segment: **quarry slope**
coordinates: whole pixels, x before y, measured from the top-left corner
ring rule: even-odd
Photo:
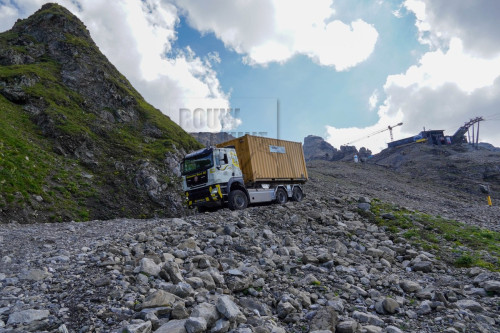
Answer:
[[[121,219],[80,223],[36,224],[27,225],[11,224],[0,225],[0,333],[3,322],[5,332],[83,332],[341,332],[499,332],[500,270],[500,234],[476,225],[496,227],[499,216],[498,206],[487,207],[485,199],[448,186],[412,178],[385,167],[367,163],[312,161],[309,165],[310,180],[306,186],[307,197],[300,203],[290,202],[285,205],[263,205],[233,212],[228,209],[170,219]]]

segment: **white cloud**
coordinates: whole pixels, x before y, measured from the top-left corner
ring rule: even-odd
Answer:
[[[212,32],[228,47],[244,55],[245,62],[254,65],[266,65],[271,62],[285,62],[295,55],[300,54],[306,55],[321,65],[333,66],[339,71],[346,70],[366,60],[373,51],[378,35],[376,29],[371,25],[361,20],[356,20],[347,24],[339,20],[332,19],[335,14],[331,0],[310,1],[302,0],[289,1],[281,0],[259,0],[255,1],[237,0],[229,2],[218,3],[190,0],[177,1],[178,6],[183,8],[190,24],[200,31],[208,33]]]
[[[327,134],[326,136],[326,140],[335,147],[338,148],[343,145],[353,145],[359,148],[364,147],[370,149],[373,153],[377,153],[387,147],[387,143],[391,141],[388,126],[394,126],[403,120],[403,114],[400,110],[394,114],[389,114],[386,110],[387,106],[384,105],[379,108],[379,121],[374,125],[362,128],[357,127],[343,128],[337,128],[329,125],[325,126]],[[396,140],[405,136],[402,131],[402,126],[397,126],[392,130],[395,141]]]
[[[369,103],[369,108],[370,110],[374,110],[378,103],[378,101],[379,95],[378,90],[375,90],[369,98],[368,105]]]
[[[448,49],[445,53],[440,49],[424,54],[420,60],[418,65],[413,65],[403,74],[389,76],[385,86],[386,91],[392,85],[403,87],[408,87],[413,85],[415,89],[426,87],[435,89],[445,84],[450,83],[456,84],[463,92],[470,93],[476,89],[492,85],[494,81],[500,74],[500,55],[494,58],[485,59],[473,56],[464,52],[461,40],[457,38],[451,38]]]
[[[500,50],[500,34],[498,34],[498,19],[500,12],[500,1],[491,0],[456,1],[442,0],[406,0],[404,4],[406,8],[415,13],[417,20],[416,24],[422,34],[422,38],[433,44],[443,40],[446,41],[451,38],[456,37],[462,40],[467,51],[485,57],[495,56]]]
[[[424,126],[428,129],[444,129],[446,135],[453,135],[456,130],[468,120],[477,116],[485,116],[487,120],[481,126],[480,139],[500,147],[500,134],[497,130],[498,124],[488,120],[488,115],[499,115],[500,105],[500,38],[497,32],[500,27],[497,18],[500,7],[500,2],[485,0],[472,1],[408,0],[403,5],[415,14],[417,27],[420,33],[419,41],[432,49],[421,57],[417,64],[409,67],[404,73],[388,76],[384,88],[385,100],[378,110],[379,120],[375,125],[365,128],[349,128],[343,129],[327,126],[328,139],[330,143],[339,145],[339,137],[348,142],[367,135],[375,130],[384,128],[402,121],[405,125],[394,130],[395,139],[412,136],[420,132]],[[366,146],[375,152],[386,147],[385,143],[389,141],[389,134],[382,133],[357,143],[358,146]]]
[[[203,60],[188,48],[184,50],[173,50],[172,45],[176,38],[176,25],[179,20],[176,6],[169,2],[158,0],[123,0],[119,1],[91,0],[58,0],[57,2],[66,7],[81,19],[88,28],[93,39],[105,55],[145,98],[150,103],[179,123],[183,123],[186,131],[219,131],[224,127],[237,126],[239,119],[233,119],[231,114],[224,111],[213,117],[208,117],[209,109],[229,109],[229,96],[223,92],[215,72],[211,67],[213,61],[217,61],[217,57],[213,54]],[[22,1],[10,1],[1,7],[2,19],[0,28],[4,30],[9,29],[18,17],[27,17],[49,0],[24,0]],[[203,109],[206,114],[199,123],[187,115],[186,108],[192,111]],[[183,113],[184,119],[180,118]]]

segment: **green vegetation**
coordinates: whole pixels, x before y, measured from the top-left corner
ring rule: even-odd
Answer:
[[[458,267],[468,267],[477,266],[486,268],[493,271],[500,271],[500,233],[474,226],[470,226],[460,222],[405,209],[397,206],[381,202],[376,199],[372,201],[371,217],[376,224],[386,227],[388,231],[401,236],[408,240],[413,244],[421,247],[426,250],[434,250],[439,251],[439,256]]]
[[[95,209],[102,209],[103,201],[107,201],[106,216],[148,217],[162,214],[162,208],[148,201],[147,195],[140,194],[133,184],[136,169],[140,162],[147,161],[161,171],[164,166],[165,154],[179,147],[188,150],[200,148],[200,144],[162,113],[147,103],[123,76],[106,59],[87,35],[84,25],[74,16],[59,5],[48,5],[30,17],[17,22],[12,30],[0,34],[0,48],[8,48],[18,54],[29,54],[28,47],[47,51],[46,45],[38,43],[34,37],[26,34],[22,27],[27,24],[34,25],[39,21],[49,18],[65,24],[55,23],[55,30],[73,23],[77,29],[75,34],[70,33],[54,34],[65,51],[71,50],[64,61],[73,60],[77,66],[92,73],[104,73],[100,81],[92,82],[91,77],[83,88],[72,88],[64,84],[62,62],[45,53],[40,55],[34,62],[20,65],[0,66],[0,211],[7,212],[23,221],[80,221],[102,217]],[[127,101],[124,112],[109,101],[101,96],[105,94]],[[10,87],[11,91],[21,97],[17,100],[4,93],[5,87]],[[135,115],[132,119],[120,120],[120,111]],[[151,138],[144,134],[146,128],[154,128],[156,135]],[[115,121],[107,121],[102,118],[101,112],[108,112]],[[19,38],[30,43],[10,45]],[[161,178],[170,184],[171,180],[166,175]],[[86,151],[91,154],[90,161],[86,161]],[[102,99],[101,103],[95,102],[96,96]],[[84,153],[78,153],[77,149],[83,149]]]

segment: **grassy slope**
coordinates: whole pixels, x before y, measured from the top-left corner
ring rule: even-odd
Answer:
[[[466,267],[479,266],[495,271],[500,271],[500,233],[486,229],[468,225],[455,221],[410,210],[393,205],[381,202],[375,199],[372,203],[371,211],[374,221],[379,225],[388,227],[388,231],[401,236],[413,243],[427,250],[435,251],[440,258],[459,267]],[[385,219],[384,214],[390,214]]]
[[[91,62],[103,67],[111,74],[108,78],[118,93],[134,97],[139,120],[133,123],[121,123],[103,128],[101,119],[84,108],[84,97],[63,85],[60,74],[61,66],[46,55],[35,64],[0,66],[0,80],[7,81],[21,77],[36,78],[37,84],[22,88],[31,100],[42,99],[47,106],[44,111],[54,122],[57,133],[64,137],[77,140],[85,138],[97,147],[99,167],[90,169],[75,158],[67,158],[54,152],[54,139],[44,136],[20,105],[16,105],[0,95],[0,209],[11,212],[29,210],[32,218],[36,219],[37,211],[47,216],[41,220],[57,221],[66,220],[84,220],[96,217],[90,206],[99,202],[102,196],[109,196],[110,186],[117,196],[140,200],[140,195],[133,193],[131,175],[114,167],[117,161],[128,164],[145,160],[161,167],[166,153],[175,147],[189,150],[198,148],[199,144],[166,116],[146,102],[122,75],[110,64],[92,42],[66,33],[64,42],[79,48],[84,56],[91,57]],[[149,216],[149,212],[120,206],[120,200],[116,200],[116,216]],[[145,141],[142,131],[146,124],[155,126],[163,133],[160,137]],[[10,31],[0,34],[0,47],[8,47],[9,42],[19,36],[16,32]],[[62,7],[56,6],[36,14],[41,15],[48,11],[67,16],[69,20],[75,20]],[[13,50],[20,54],[29,52],[22,46],[12,46]],[[19,26],[32,18],[15,23]]]

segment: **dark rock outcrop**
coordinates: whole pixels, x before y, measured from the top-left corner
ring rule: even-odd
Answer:
[[[366,159],[371,155],[371,151],[363,147],[358,151],[355,146],[341,146],[339,150],[335,148],[321,137],[312,135],[308,135],[304,140],[304,144],[303,148],[306,161],[317,160],[321,160],[334,161],[352,159],[356,154],[361,159]]]
[[[235,137],[229,133],[225,132],[218,132],[214,133],[210,132],[193,132],[195,133],[190,133],[195,139],[203,145],[207,147],[214,146],[217,144],[225,142],[234,139]]]

